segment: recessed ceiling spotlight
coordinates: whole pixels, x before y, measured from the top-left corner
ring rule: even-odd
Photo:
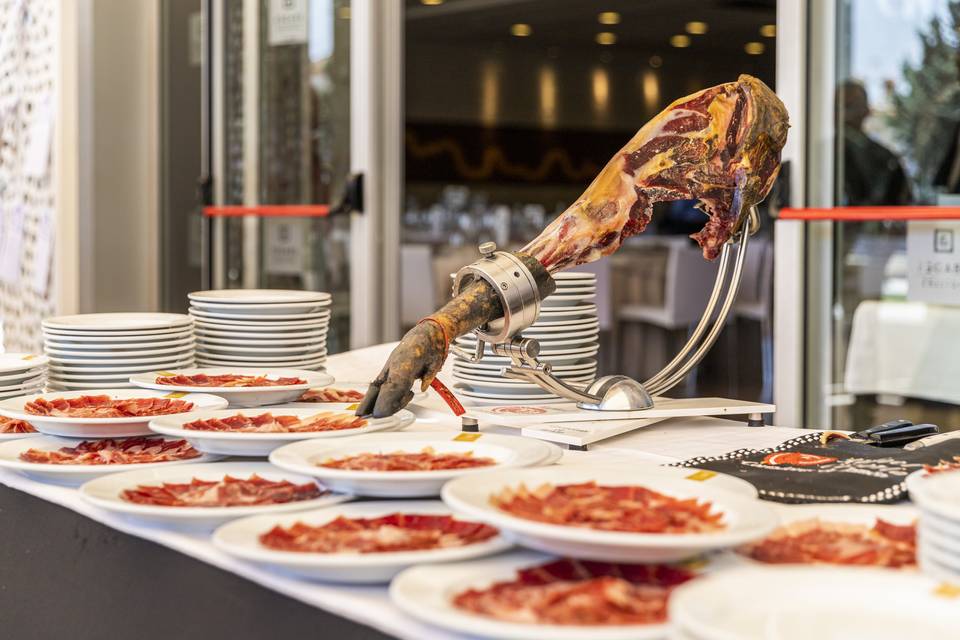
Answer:
[[[435,6],[443,4],[446,0],[420,0],[421,4],[429,6]]]
[[[707,33],[709,28],[707,22],[697,21],[693,21],[686,23],[685,28],[686,32],[693,35],[701,35]]]
[[[765,49],[764,43],[758,42],[749,42],[744,45],[744,50],[747,54],[752,55],[759,55],[763,53]]]
[[[598,44],[605,45],[612,45],[616,43],[617,37],[615,33],[609,32],[601,32],[596,34],[595,39]]]
[[[691,40],[689,36],[683,34],[679,34],[671,37],[669,41],[670,45],[677,48],[685,48],[690,46]]]
[[[532,27],[528,24],[522,23],[518,23],[512,25],[510,30],[512,35],[518,37],[524,37],[532,35]]]
[[[768,38],[772,38],[776,37],[776,24],[765,24],[760,27],[759,32],[761,36]]]
[[[659,68],[662,66],[663,62],[662,58],[658,55],[654,55],[649,58],[649,63],[650,67],[655,68]]]
[[[621,23],[621,17],[619,13],[614,11],[606,11],[598,14],[597,18],[599,23],[605,25],[615,25]]]

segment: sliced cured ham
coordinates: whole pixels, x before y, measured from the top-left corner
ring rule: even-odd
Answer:
[[[721,513],[714,511],[711,502],[674,498],[641,486],[609,486],[588,482],[576,484],[560,485],[545,484],[531,491],[523,484],[514,489],[506,489],[491,498],[491,504],[516,517],[553,524],[612,531],[643,533],[705,533],[726,529]]]
[[[105,418],[155,416],[181,413],[191,411],[194,407],[194,403],[178,399],[162,398],[138,398],[114,399],[107,395],[85,395],[72,398],[56,398],[49,400],[41,397],[24,405],[24,410],[30,414],[55,417],[86,418]]]
[[[183,428],[188,430],[248,433],[289,433],[334,431],[361,428],[367,424],[366,420],[345,412],[323,412],[304,418],[286,415],[276,415],[265,413],[255,416],[236,415],[222,418],[200,419],[183,424]]]
[[[159,376],[156,380],[157,384],[173,386],[194,387],[269,387],[301,385],[306,384],[306,380],[296,377],[283,377],[272,379],[264,375],[253,376],[249,375],[230,374],[216,375],[197,374],[190,375]]]
[[[22,420],[9,418],[0,416],[0,434],[32,433],[36,431],[30,423]]]
[[[762,540],[740,548],[741,553],[758,561],[772,564],[795,563],[875,566],[892,568],[911,567],[916,565],[916,525],[896,525],[878,518],[872,527],[854,524],[822,521],[818,518],[792,523],[778,529]]]
[[[323,525],[313,526],[298,522],[289,527],[276,526],[259,537],[261,544],[272,549],[284,551],[320,553],[367,553],[413,551],[458,547],[485,541],[497,535],[497,529],[482,523],[459,520],[447,515],[434,515],[403,513],[399,512],[375,518],[349,518],[341,516]]]
[[[942,460],[935,465],[924,465],[924,470],[927,475],[949,471],[955,471],[960,470],[960,456],[955,456],[950,460]]]
[[[619,564],[561,559],[556,561],[518,571],[515,579],[496,583],[486,589],[469,589],[454,596],[452,605],[472,613],[515,623],[565,625],[625,625],[658,624],[666,622],[668,600],[672,589],[695,577],[693,573],[674,567],[662,565]]]
[[[323,389],[311,389],[305,392],[298,401],[303,402],[334,403],[357,402],[363,399],[363,393],[352,389],[343,389],[325,388]]]
[[[271,481],[254,474],[245,480],[227,475],[218,481],[209,481],[194,479],[188,483],[164,483],[160,485],[140,485],[134,489],[125,490],[120,494],[123,500],[139,504],[178,507],[225,507],[279,504],[315,499],[327,493],[314,483],[307,483],[299,485],[286,481]]]
[[[118,439],[106,439],[83,441],[72,447],[65,447],[55,450],[28,449],[20,454],[20,459],[30,463],[68,465],[105,465],[153,463],[185,460],[199,457],[201,454],[185,440],[166,440],[162,438],[140,437]]]
[[[367,453],[323,461],[319,466],[327,468],[360,471],[432,471],[462,469],[495,465],[497,460],[487,457],[475,457],[472,452],[456,453],[438,453],[431,447],[427,447],[419,452]]]

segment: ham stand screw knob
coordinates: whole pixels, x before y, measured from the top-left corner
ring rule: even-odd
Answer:
[[[491,241],[483,243],[479,245],[479,251],[482,257],[489,258],[493,256],[497,249],[496,243]]]

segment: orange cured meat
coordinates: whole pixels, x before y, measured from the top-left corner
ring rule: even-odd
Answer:
[[[711,503],[694,499],[679,499],[639,486],[610,486],[588,482],[579,484],[557,485],[545,484],[532,491],[522,484],[516,489],[506,489],[491,497],[491,504],[514,516],[546,523],[611,531],[642,533],[703,533],[723,530],[722,514],[714,511]]]
[[[323,412],[302,419],[295,416],[276,415],[266,413],[255,416],[246,416],[239,414],[223,418],[200,419],[184,424],[183,428],[188,430],[253,433],[282,433],[319,432],[362,428],[367,424],[367,420],[342,412]]]
[[[133,437],[122,439],[106,439],[83,441],[73,447],[65,447],[55,450],[28,449],[20,454],[20,459],[28,462],[42,464],[89,465],[138,464],[185,460],[199,457],[201,454],[185,440],[166,440],[162,438],[140,437]]]
[[[156,380],[157,384],[173,386],[200,387],[264,387],[306,385],[306,380],[296,377],[283,377],[272,379],[262,375],[258,376],[231,374],[215,375],[197,374],[190,375],[159,376]]]
[[[365,553],[413,551],[457,547],[485,541],[497,535],[497,530],[487,524],[459,520],[447,515],[393,513],[375,518],[349,518],[341,516],[321,526],[312,526],[299,522],[289,527],[276,526],[260,536],[260,543],[269,548],[284,551],[323,553],[354,552]]]
[[[890,568],[911,567],[916,565],[916,525],[896,525],[877,518],[873,527],[853,524],[828,522],[814,519],[795,523],[779,528],[763,540],[743,547],[741,553],[761,562],[774,564],[791,563],[877,566]]]
[[[300,402],[336,403],[353,402],[358,402],[364,398],[363,393],[352,389],[343,389],[326,388],[322,389],[311,389],[305,392],[299,399]]]
[[[114,399],[107,395],[84,395],[72,398],[56,398],[49,400],[41,397],[25,404],[24,408],[27,413],[37,415],[55,417],[84,418],[104,418],[154,416],[181,413],[191,411],[194,407],[194,403],[178,399],[146,397],[142,398]]]
[[[278,504],[308,500],[318,498],[325,493],[315,483],[295,484],[288,481],[271,481],[254,474],[245,480],[226,475],[220,481],[205,481],[194,478],[190,483],[164,483],[160,485],[142,485],[121,492],[121,498],[129,502],[148,505],[182,507],[224,507]]]
[[[25,421],[0,416],[0,434],[23,433],[31,433],[36,431],[31,424]]]
[[[428,447],[418,453],[400,452],[386,454],[376,453],[365,453],[338,459],[332,459],[322,462],[319,466],[327,468],[362,471],[429,471],[462,469],[495,465],[496,460],[486,457],[473,457],[472,452],[460,453],[436,453],[432,448]]]
[[[674,567],[663,565],[619,564],[562,559],[545,564],[520,570],[515,579],[496,583],[486,589],[469,589],[453,597],[454,606],[475,614],[515,623],[566,625],[626,625],[661,624],[667,621],[667,603],[673,589],[694,577],[693,573]]]

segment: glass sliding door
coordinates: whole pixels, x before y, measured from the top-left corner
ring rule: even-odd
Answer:
[[[368,41],[352,42],[354,4],[347,0],[239,0],[209,3],[213,29],[211,88],[212,98],[212,205],[206,209],[211,240],[209,261],[212,287],[221,288],[285,288],[326,291],[333,294],[333,312],[328,343],[332,352],[349,349],[351,328],[352,229],[359,214],[347,208],[335,211],[343,200],[352,169],[351,66],[355,46],[369,46]]]
[[[960,419],[960,386],[957,381],[960,346],[952,327],[960,325],[960,253],[954,253],[953,238],[960,233],[956,219],[960,195],[960,3],[949,0],[840,0],[812,7],[810,43],[829,41],[833,55],[818,66],[811,52],[808,187],[811,205],[846,208],[861,219],[818,222],[807,225],[808,263],[807,426],[859,429],[894,418],[936,423],[946,429]]]

